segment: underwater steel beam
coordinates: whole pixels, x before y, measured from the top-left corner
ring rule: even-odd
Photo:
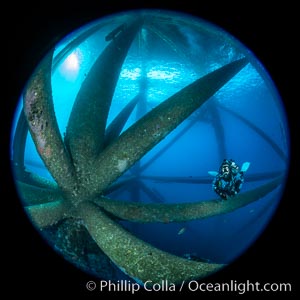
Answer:
[[[245,57],[236,61],[230,63],[218,69],[195,81],[191,84],[184,88],[156,107],[120,135],[118,139],[104,150],[99,156],[98,160],[89,166],[89,178],[86,179],[86,184],[91,194],[96,194],[104,190],[141,158],[167,135],[189,116],[242,69],[249,62]]]
[[[185,203],[166,204],[148,203],[139,203],[114,200],[102,197],[94,200],[95,203],[110,213],[121,219],[129,221],[142,223],[159,222],[165,223],[176,222],[182,222],[203,219],[222,214],[228,213],[245,206],[260,199],[278,187],[282,182],[283,176],[276,179],[257,188],[250,191],[239,194],[232,198],[226,201],[222,201],[219,199],[204,201]]]
[[[40,187],[45,188],[53,189],[57,189],[58,185],[53,181],[51,181],[45,178],[27,170],[24,165],[22,168],[12,162],[12,168],[17,180],[21,182]]]
[[[277,154],[285,163],[288,161],[288,157],[286,155],[278,145],[262,130],[254,124],[242,116],[237,113],[218,103],[218,106],[222,109],[239,119],[246,124],[252,129],[266,141],[273,149]]]
[[[143,175],[145,176],[140,176],[140,179],[145,180],[151,180],[155,182],[173,183],[194,184],[212,184],[213,180],[211,176],[195,176],[191,177],[169,176],[151,176]],[[284,171],[275,171],[271,172],[265,172],[250,174],[246,174],[245,177],[245,181],[248,182],[253,182],[261,180],[269,180],[277,177],[282,175],[286,172]]]
[[[27,120],[30,132],[38,153],[44,162],[47,168],[62,190],[64,192],[73,194],[77,189],[76,177],[74,168],[64,144],[62,140],[55,115],[52,96],[51,79],[51,70],[53,49],[43,60],[35,71],[27,85],[24,94],[24,102],[23,106],[25,115]]]
[[[13,151],[12,158],[13,156],[13,163],[16,167],[21,172],[25,170],[24,162],[25,148],[28,130],[28,125],[27,120],[24,113],[24,110],[22,109],[19,117],[14,136],[12,149]],[[16,174],[18,179],[18,174]],[[22,174],[19,175],[22,176]]]
[[[178,39],[182,40],[179,44],[183,45],[184,45],[185,38],[182,35],[180,30],[175,30],[175,35],[173,35],[171,39],[169,35],[173,33],[174,28],[172,28],[173,30],[167,29],[167,33],[164,33],[162,28],[158,29],[156,27],[152,26],[147,26],[148,30],[155,34],[160,39],[165,42],[168,47],[177,54],[179,58],[185,62],[188,66],[194,67],[194,65],[190,63],[190,60],[187,55],[186,49],[182,50],[176,45],[177,43],[178,45]],[[177,40],[177,42],[175,43],[174,40]]]
[[[127,121],[130,116],[136,105],[139,101],[141,96],[139,94],[131,100],[114,119],[107,128],[105,132],[104,148],[117,138],[120,134],[124,127]]]
[[[83,172],[89,172],[85,168],[87,160],[94,159],[102,149],[104,141],[106,124],[109,111],[117,82],[120,74],[121,68],[131,44],[142,25],[142,19],[136,19],[123,28],[120,34],[114,38],[99,56],[84,80],[80,88],[74,103],[68,123],[66,133],[65,142],[71,153],[75,165]]]
[[[117,190],[121,189],[126,188],[126,185],[131,183],[132,181],[136,180],[136,176],[129,176],[125,178],[122,178],[119,180],[115,182],[108,188],[104,190],[103,194],[106,195],[111,193]]]
[[[147,187],[144,183],[140,181],[139,184],[141,186],[141,190],[149,197],[152,202],[159,203],[163,203],[163,197],[156,189],[152,188],[151,189]]]
[[[133,235],[111,219],[94,204],[89,202],[82,202],[78,208],[78,213],[82,218],[88,231],[94,240],[104,253],[126,274],[140,282],[145,282],[150,279],[153,284],[162,282],[168,280],[170,283],[179,284],[186,280],[198,279],[203,278],[217,271],[225,265],[221,264],[207,263],[189,260],[176,256],[161,250],[139,239]]]
[[[92,27],[85,31],[77,37],[74,39],[65,47],[53,58],[52,71],[53,72],[54,72],[61,62],[69,56],[72,50],[73,52],[81,43],[85,41],[92,35],[106,25],[107,24],[103,24],[99,25],[99,24]]]
[[[51,202],[59,200],[63,200],[62,194],[60,190],[58,189],[44,188],[25,183],[24,183],[20,181],[16,180],[16,185],[18,190],[21,192],[23,203],[26,206],[39,204]]]
[[[218,153],[219,161],[222,162],[224,158],[228,157],[227,156],[227,153],[225,139],[225,135],[224,128],[222,124],[221,117],[219,113],[218,108],[213,105],[210,106],[210,110],[213,120],[214,118],[214,123],[213,121],[212,125],[214,129],[216,140],[218,144]]]
[[[47,203],[25,207],[25,210],[29,216],[33,223],[38,229],[42,229],[48,226],[50,226],[56,224],[56,223],[64,218],[68,217],[68,213],[69,209],[64,202],[58,201]]]
[[[59,188],[56,182],[52,181],[49,180],[43,177],[29,171],[25,170],[24,175],[22,178],[17,178],[20,182],[29,184],[30,185],[42,188],[58,190]]]
[[[166,145],[158,152],[152,157],[146,163],[142,164],[141,168],[141,172],[142,172],[146,169],[157,159],[162,156],[163,152],[164,153],[178,140],[199,120],[195,119],[188,123],[188,125],[181,131]]]

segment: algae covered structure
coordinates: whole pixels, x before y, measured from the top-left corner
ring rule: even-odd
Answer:
[[[247,222],[252,225],[258,219],[249,214],[254,204],[259,216],[263,211],[258,203],[272,202],[272,210],[276,207],[287,169],[288,151],[286,144],[275,141],[263,130],[264,124],[256,125],[239,111],[255,110],[255,105],[247,101],[247,93],[258,87],[266,89],[263,81],[269,79],[249,51],[227,34],[212,25],[189,16],[168,12],[141,11],[117,15],[94,22],[72,34],[49,52],[37,67],[25,87],[13,134],[12,159],[17,188],[29,218],[49,243],[69,261],[85,271],[100,277],[117,280],[123,274],[140,282],[150,281],[157,283],[166,280],[175,284],[188,280],[205,278],[223,268],[249,245],[267,221],[267,216],[243,244],[237,246],[229,258],[208,246],[211,242],[203,228],[226,218],[238,222],[235,214],[244,214],[247,208]],[[245,181],[245,189],[230,201],[223,203],[212,194],[210,177],[201,176],[229,155],[233,155],[242,161],[251,160],[253,171]],[[278,169],[256,168],[255,158],[232,142],[227,130],[232,127],[231,115],[248,132],[259,139],[278,162]],[[186,168],[188,161],[180,162],[187,152],[184,136],[200,143],[190,148],[199,149],[200,154],[193,151],[190,158],[191,168]],[[284,117],[272,92],[267,91],[270,99],[268,104],[278,115],[279,123],[284,124]],[[162,242],[165,229],[160,232],[157,228],[168,228],[174,231],[174,244],[169,248]],[[209,127],[218,138],[215,144],[200,134]],[[190,245],[187,249],[177,246],[176,238],[186,238]],[[43,167],[42,173],[33,169],[32,163],[37,160]],[[198,252],[188,257],[209,256],[205,259],[187,259],[186,253]],[[170,185],[182,185],[174,194],[170,194]],[[178,236],[179,228],[187,228]],[[239,134],[239,145],[244,142]],[[246,99],[235,102],[231,99]],[[173,155],[173,163],[168,162]],[[174,172],[166,173],[173,168]]]

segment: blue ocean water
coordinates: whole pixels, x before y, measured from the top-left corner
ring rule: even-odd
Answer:
[[[192,82],[230,62],[245,56],[249,59],[249,64],[245,67],[206,102],[125,173],[120,179],[134,177],[126,185],[108,195],[111,199],[148,203],[183,203],[219,199],[212,189],[212,177],[208,175],[208,171],[217,171],[224,158],[231,158],[240,166],[246,161],[251,163],[249,170],[245,174],[245,180],[241,192],[249,191],[269,181],[275,173],[287,174],[289,159],[289,137],[284,108],[277,90],[267,72],[252,53],[231,36],[211,24],[177,14],[166,17],[157,12],[152,12],[159,22],[148,23],[134,41],[125,59],[114,94],[107,122],[108,126],[117,114],[141,91],[141,80],[148,82],[142,88],[144,101],[137,104],[125,126],[123,132],[149,111]],[[230,263],[251,245],[262,232],[272,216],[280,200],[285,181],[281,185],[264,197],[233,212],[200,220],[177,223],[156,223],[144,224],[122,221],[121,224],[136,236],[158,248],[183,257],[189,255],[200,260],[222,263]],[[112,19],[106,19],[95,22],[69,35],[55,48],[52,73],[52,93],[55,112],[61,135],[64,136],[74,101],[83,81],[97,58],[109,43],[104,38],[124,21],[127,16],[120,15]],[[49,179],[54,180],[36,151],[32,138],[28,133],[25,152],[25,165],[27,170]],[[81,42],[75,44],[76,39],[92,28],[97,28]],[[22,107],[21,99],[16,114],[16,122]]]

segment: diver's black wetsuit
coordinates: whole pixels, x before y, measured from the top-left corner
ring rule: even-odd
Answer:
[[[232,160],[228,161],[229,160],[224,160],[220,168],[219,172],[214,179],[213,184],[213,189],[223,200],[227,200],[228,197],[231,197],[235,195],[239,192],[244,181],[244,176],[243,172],[239,171],[239,169],[237,165]]]

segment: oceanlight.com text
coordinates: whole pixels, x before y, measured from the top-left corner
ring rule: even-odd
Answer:
[[[196,281],[191,281],[187,284],[188,290],[192,291],[211,292],[236,292],[239,294],[243,294],[249,292],[292,292],[292,287],[291,283],[269,283],[251,282],[248,280],[245,282],[239,282],[236,280],[232,280],[228,282],[218,283],[200,283]]]
[[[187,290],[191,292],[209,293],[210,292],[232,292],[240,294],[255,292],[265,292],[269,293],[276,292],[292,292],[292,287],[291,283],[268,283],[252,282],[248,280],[244,282],[240,282],[236,280],[230,280],[229,282],[215,283],[209,283],[194,281],[183,281],[180,285],[176,285],[167,280],[163,280],[159,283],[155,283],[150,280],[146,281],[143,285],[136,282],[132,282],[129,280],[119,280],[115,282],[108,280],[101,280],[100,282],[90,281],[86,283],[87,290],[93,291],[124,292],[130,292],[133,294],[141,290],[152,292],[160,291],[170,292]]]

